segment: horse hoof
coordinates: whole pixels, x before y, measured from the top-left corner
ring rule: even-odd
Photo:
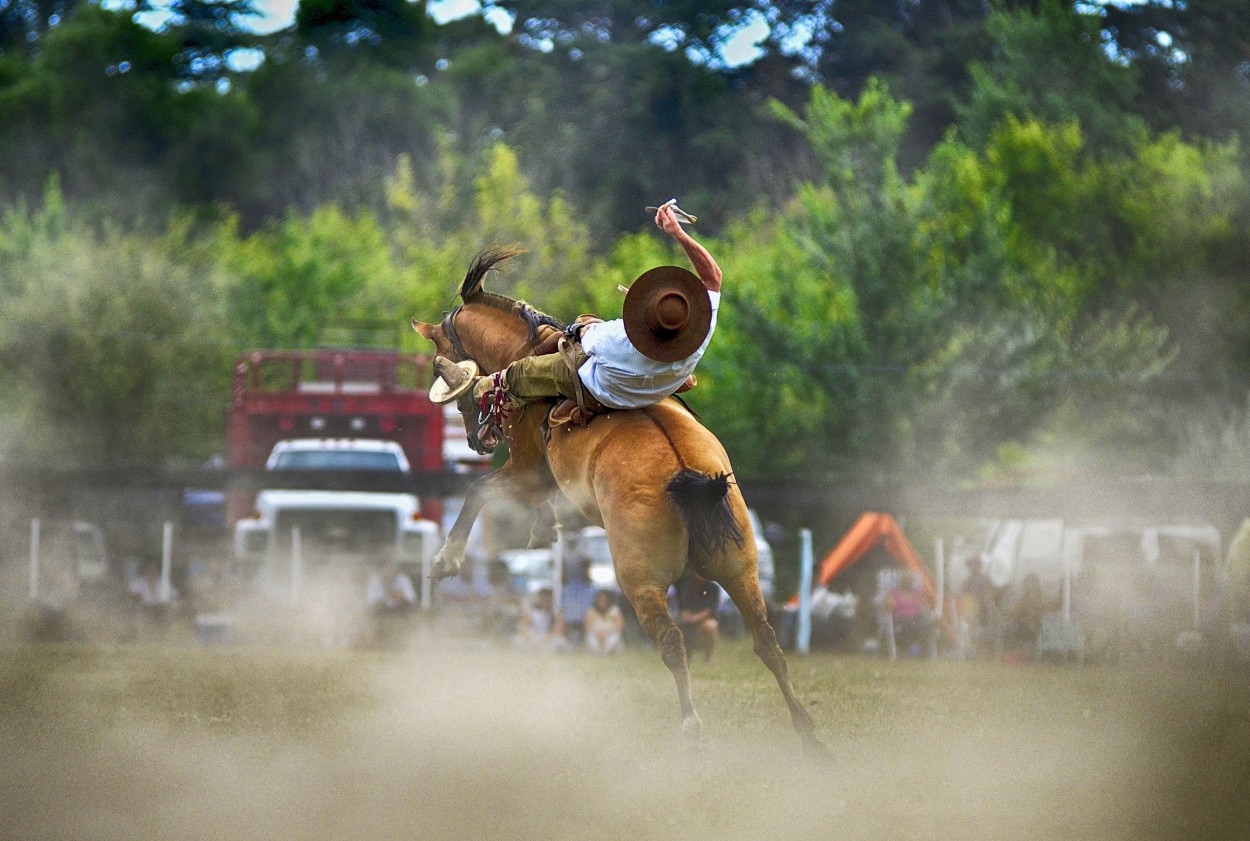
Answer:
[[[804,739],[803,747],[805,755],[809,761],[816,765],[823,767],[828,767],[837,763],[834,756],[825,745],[813,736]]]
[[[436,558],[432,564],[429,576],[430,579],[439,580],[456,575],[459,571],[459,565],[454,565],[442,558]]]
[[[700,741],[702,734],[702,722],[697,714],[693,714],[683,719],[681,727],[683,735],[690,741],[696,743]]]

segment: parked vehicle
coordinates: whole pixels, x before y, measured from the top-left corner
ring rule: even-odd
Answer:
[[[278,443],[295,439],[356,439],[392,442],[401,449],[409,471],[418,472],[442,472],[445,468],[444,440],[446,423],[443,408],[430,402],[425,388],[429,377],[428,358],[391,351],[350,349],[323,349],[302,351],[254,350],[240,357],[236,363],[232,400],[227,416],[226,466],[232,470],[257,470],[266,466]],[[255,493],[236,489],[228,492],[226,517],[228,526],[255,513]],[[436,497],[420,499],[420,511],[427,520],[440,521],[441,499]]]
[[[531,593],[543,588],[551,586],[554,579],[554,550],[546,548],[504,550],[498,556],[505,563],[515,586],[521,591]]]
[[[417,498],[411,494],[365,491],[267,489],[258,493],[254,515],[237,520],[234,533],[236,559],[255,568],[274,566],[277,555],[291,556],[293,535],[298,528],[301,552],[313,564],[394,562],[418,572],[422,561],[433,557],[440,533],[435,523],[423,517]],[[321,470],[407,473],[410,469],[402,447],[396,442],[365,439],[296,439],[277,443],[266,464],[268,470]]]
[[[597,586],[619,591],[606,533],[603,528],[591,526],[582,529],[573,537],[571,557],[588,559],[590,565],[590,579]],[[775,561],[772,547],[763,536],[763,530],[756,512],[752,508],[749,513],[757,550],[760,582],[766,601],[771,602],[775,591]],[[726,598],[725,602],[732,607],[732,603]]]

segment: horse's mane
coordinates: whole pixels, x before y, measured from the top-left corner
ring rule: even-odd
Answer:
[[[524,253],[524,249],[514,246],[485,249],[478,253],[473,260],[458,292],[463,302],[480,303],[502,311],[516,314],[524,320],[528,327],[531,340],[537,341],[540,326],[549,326],[561,331],[565,330],[565,325],[555,318],[542,312],[526,302],[512,299],[496,293],[488,292],[484,289],[484,281],[487,274],[505,260]]]

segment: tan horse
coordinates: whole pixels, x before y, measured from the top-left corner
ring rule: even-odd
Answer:
[[[506,493],[540,503],[549,501],[556,488],[591,521],[605,527],[619,585],[675,678],[685,732],[697,736],[702,724],[692,702],[687,654],[682,634],[667,610],[666,594],[689,563],[700,576],[717,582],[735,603],[754,639],[754,650],[774,675],[789,708],[794,727],[807,748],[823,751],[810,717],[796,695],[759,586],[757,554],[746,506],[732,477],[730,460],[718,440],[675,400],[669,399],[647,408],[598,415],[587,426],[559,425],[545,443],[543,421],[546,405],[532,403],[513,413],[503,429],[511,457],[503,468],[475,483],[436,560],[436,575],[450,575],[460,568],[470,527],[484,504]],[[486,372],[495,372],[532,351],[544,337],[562,325],[526,304],[484,291],[481,284],[488,270],[517,252],[506,250],[481,253],[472,264],[459,292],[464,303],[437,325],[413,321],[414,329],[437,345],[438,353],[456,361],[472,358]],[[480,451],[489,451],[492,442],[484,440],[471,399],[460,402],[470,443]]]

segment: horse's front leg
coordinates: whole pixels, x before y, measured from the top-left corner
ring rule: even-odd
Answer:
[[[485,505],[507,492],[509,477],[508,464],[499,470],[476,480],[470,486],[462,508],[448,534],[444,545],[433,558],[430,575],[434,579],[441,579],[456,575],[462,566],[468,541],[474,523]]]
[[[534,549],[549,546],[557,540],[560,523],[559,517],[555,507],[555,500],[550,496],[538,504],[534,522],[531,528],[527,549]]]

